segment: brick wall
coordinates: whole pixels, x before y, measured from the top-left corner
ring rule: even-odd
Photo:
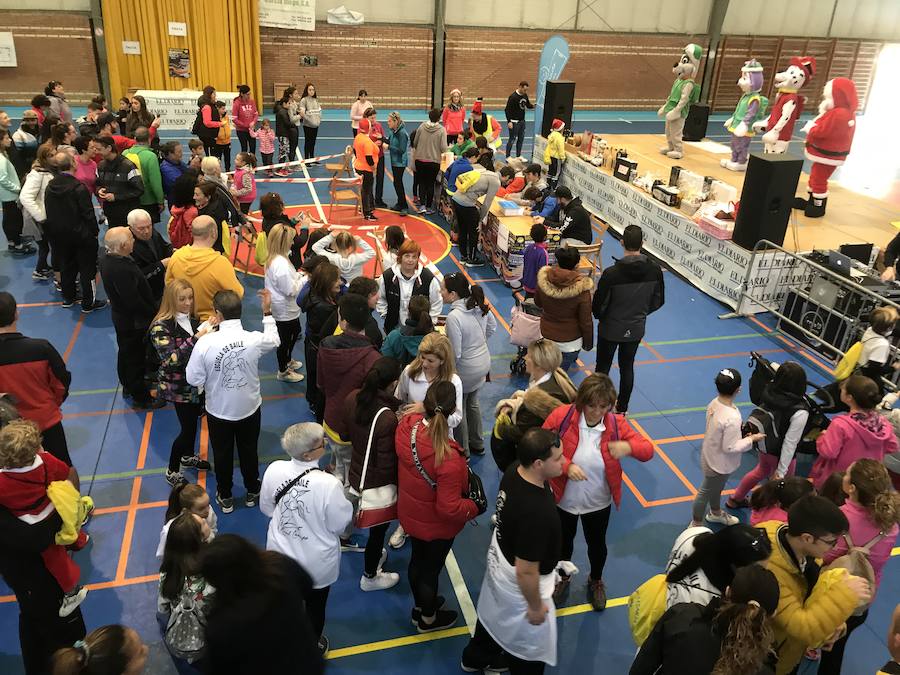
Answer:
[[[690,42],[701,44],[705,49],[708,41],[705,36],[594,33],[562,32],[570,45],[570,59],[563,72],[563,79],[576,81],[575,108],[594,109],[656,110],[667,97],[673,81],[672,66],[679,59],[684,46]],[[447,29],[445,80],[445,101],[453,87],[461,89],[465,102],[482,95],[489,107],[503,107],[509,94],[522,79],[529,81],[533,92],[541,52],[544,42],[554,33],[537,30],[510,30],[451,27]]]
[[[265,27],[260,27],[260,38],[264,102],[268,108],[274,98],[274,91],[292,83],[301,86],[309,80],[317,85],[317,95],[325,108],[348,108],[356,98],[359,88],[365,88],[376,107],[393,108],[426,108],[430,100],[432,73],[433,32],[429,27],[371,24],[359,27],[339,27],[318,21],[315,33]],[[301,66],[302,55],[317,56],[319,65],[313,67]]]
[[[7,105],[26,105],[35,94],[42,93],[48,81],[55,79],[63,82],[69,102],[76,105],[84,105],[100,92],[97,76],[91,31],[87,14],[69,12],[0,11],[0,23],[4,30],[13,32],[18,66],[14,68],[0,68],[0,103]]]

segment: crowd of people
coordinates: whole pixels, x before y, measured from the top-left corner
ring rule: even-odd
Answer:
[[[541,164],[497,167],[492,154],[501,147],[500,124],[475,101],[469,119],[459,90],[411,135],[393,111],[384,130],[364,89],[351,108],[355,168],[362,178],[364,218],[373,220],[383,197],[385,151],[390,159],[400,210],[406,210],[403,173],[413,163],[422,212],[433,210],[441,155],[451,147],[459,156],[445,176],[460,234],[460,260],[466,266],[479,265],[479,228],[496,193],[527,203],[535,220],[521,290],[542,312],[539,337],[523,354],[528,385],[497,402],[489,447],[502,479],[493,509],[471,457],[486,454],[480,396],[491,373],[495,310],[463,271],[444,275],[423,260],[421,246],[400,227],[390,226],[372,241],[288,215],[278,193],[257,194],[257,141],[264,166],[272,166],[276,137],[281,165],[294,160],[303,127],[305,159],[313,161],[322,112],[314,85],[287,88],[274,107],[274,132],[243,84],[229,114],[209,86],[200,98],[188,162],[182,144],[158,139],[159,121],[139,95],[124,100],[115,114],[97,97],[82,120],[72,120],[61,83],[52,81],[13,135],[0,112],[0,194],[10,253],[37,256],[34,280],[55,282],[66,308],[80,302],[84,314],[111,307],[120,388],[138,410],[173,406],[179,423],[164,476],[172,488],[159,539],[158,616],[162,639],[182,673],[321,672],[329,650],[327,598],[341,574],[341,552],[361,548],[360,592],[388,590],[402,581],[387,551],[409,545],[410,620],[420,634],[451,628],[460,618],[440,594],[440,572],[465,524],[490,510],[493,529],[473,635],[461,656],[462,669],[538,673],[557,662],[555,607],[566,600],[579,571],[573,560],[579,520],[588,553],[583,593],[594,612],[606,609],[607,528],[622,499],[623,463],[651,461],[654,445],[628,422],[636,353],[651,315],[665,303],[663,272],[642,250],[642,228],[630,225],[622,235],[623,256],[594,280],[580,272],[578,245],[592,242],[589,215],[567,186],[551,188]],[[885,464],[897,457],[899,428],[880,379],[890,365],[890,349],[875,339],[854,373],[834,386],[844,410],[818,438],[810,479],[794,476],[798,449],[810,418],[805,370],[796,362],[783,362],[761,396],[769,425],[749,428],[734,403],[743,381],[737,368],[717,372],[701,452],[702,479],[688,528],[676,539],[643,628],[631,673],[791,673],[804,655],[820,660],[820,673],[837,673],[851,632],[863,624],[899,531],[900,499]],[[72,377],[51,343],[19,332],[16,298],[0,291],[0,401],[0,533],[10,545],[0,552],[0,572],[20,602],[20,640],[27,673],[142,673],[148,650],[134,630],[116,624],[88,632],[80,608],[86,594],[73,553],[88,545],[92,502],[82,495],[61,420]],[[275,351],[278,381],[304,387],[312,421],[288,425],[280,437],[286,457],[260,471],[261,358]],[[265,234],[262,331],[245,328],[245,291],[227,254],[235,242]],[[268,519],[265,550],[236,535],[218,534],[218,518],[257,506]],[[521,152],[528,84],[522,81],[507,102],[508,154]],[[759,460],[722,508],[721,492],[744,452],[756,449]],[[876,309],[870,337],[886,341],[898,315]],[[216,489],[212,496],[190,479],[195,471],[214,471]],[[205,415],[212,461],[200,457],[197,431]],[[233,479],[235,448],[244,491],[236,504]],[[229,177],[232,124],[242,147]],[[550,254],[547,230],[559,229],[564,244]],[[889,642],[895,661],[900,655],[897,615]],[[384,270],[374,279],[365,270],[379,252]],[[589,373],[577,385],[570,376],[577,364]],[[593,372],[579,360],[597,347]],[[608,376],[618,353],[619,387]],[[169,210],[168,237],[155,226]],[[259,200],[261,228],[248,215]],[[749,508],[749,526],[732,513]],[[97,298],[98,269],[107,300]]]

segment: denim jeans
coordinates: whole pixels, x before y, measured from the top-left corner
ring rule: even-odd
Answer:
[[[525,120],[513,121],[513,127],[509,131],[509,138],[506,149],[507,157],[513,156],[511,154],[512,147],[515,141],[516,147],[516,156],[521,156],[525,133]]]

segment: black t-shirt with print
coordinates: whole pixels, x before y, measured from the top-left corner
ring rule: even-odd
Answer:
[[[507,562],[514,566],[516,558],[532,562],[538,562],[540,574],[549,574],[556,567],[559,557],[561,542],[561,528],[554,498],[549,485],[539,487],[522,478],[518,472],[519,465],[516,461],[507,470],[501,480],[496,505],[495,518],[499,547]]]

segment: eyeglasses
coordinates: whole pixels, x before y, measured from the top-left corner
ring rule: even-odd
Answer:
[[[839,538],[835,538],[830,540],[819,537],[814,537],[814,541],[820,541],[827,545],[829,548],[834,548],[838,542]]]

